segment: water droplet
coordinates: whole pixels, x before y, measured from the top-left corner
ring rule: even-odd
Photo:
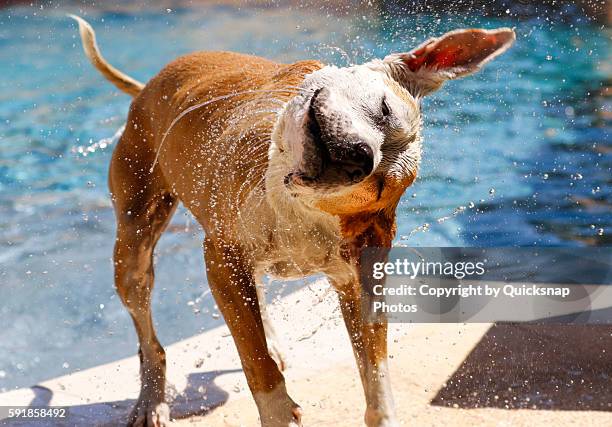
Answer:
[[[494,189],[496,188],[492,188],[489,190],[489,194],[492,195],[494,195],[496,190]]]

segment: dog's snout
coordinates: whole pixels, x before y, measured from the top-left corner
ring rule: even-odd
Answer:
[[[340,111],[336,110],[329,105],[330,91],[325,88],[320,88],[314,92],[309,105],[307,125],[313,149],[317,152],[320,160],[320,168],[321,172],[337,177],[331,181],[356,183],[362,180],[372,172],[374,164],[374,156],[372,148],[355,134],[350,117]]]

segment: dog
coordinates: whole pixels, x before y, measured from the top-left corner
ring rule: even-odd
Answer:
[[[179,202],[187,207],[204,229],[206,270],[210,289],[234,339],[263,427],[301,426],[302,410],[288,395],[282,371],[283,363],[271,340],[271,331],[262,319],[260,279],[265,274],[284,279],[324,273],[335,288],[357,362],[366,400],[365,423],[368,427],[397,426],[387,364],[387,324],[384,316],[374,313],[359,277],[360,257],[366,247],[390,248],[396,231],[396,208],[403,193],[417,177],[421,152],[421,99],[441,87],[445,81],[470,75],[510,47],[516,38],[512,29],[459,29],[428,40],[413,50],[341,69],[310,60],[283,65],[263,58],[231,52],[198,52],[175,59],[144,85],[111,66],[100,54],[92,27],[80,17],[72,16],[78,23],[84,49],[92,64],[120,90],[134,97],[124,131],[113,153],[109,173],[109,186],[118,223],[114,252],[115,286],[132,319],[139,339],[141,394],[127,421],[129,426],[163,427],[169,424],[169,408],[165,400],[165,353],[154,332],[150,304],[154,278],[153,251]]]

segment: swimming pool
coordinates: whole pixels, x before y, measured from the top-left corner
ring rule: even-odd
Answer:
[[[612,217],[610,183],[612,156],[610,137],[610,43],[605,29],[580,21],[555,24],[545,19],[482,18],[478,12],[456,15],[400,14],[381,17],[367,8],[347,14],[318,9],[294,8],[236,9],[228,7],[117,11],[37,8],[0,9],[0,343],[0,390],[29,384],[136,353],[136,340],[131,323],[113,290],[111,255],[114,236],[114,221],[105,183],[113,136],[122,125],[130,100],[100,77],[83,56],[74,22],[65,17],[66,13],[83,13],[95,27],[103,53],[116,66],[144,82],[175,56],[195,50],[232,50],[260,55],[285,62],[314,57],[340,66],[411,48],[426,38],[460,26],[516,26],[517,45],[474,77],[452,82],[425,102],[424,159],[419,179],[406,193],[399,207],[397,244],[425,246],[609,245]],[[154,309],[161,343],[168,344],[221,323],[207,290],[199,227],[184,210],[179,212],[159,244]]]

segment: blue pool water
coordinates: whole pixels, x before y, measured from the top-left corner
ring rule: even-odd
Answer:
[[[0,390],[18,387],[136,353],[136,340],[128,317],[114,293],[110,259],[114,235],[114,222],[106,187],[106,175],[112,145],[102,149],[99,142],[111,137],[122,124],[131,100],[104,81],[83,57],[74,23],[64,16],[68,12],[84,14],[95,26],[103,53],[116,66],[144,82],[175,56],[201,49],[230,50],[256,54],[285,62],[314,57],[340,66],[411,48],[426,38],[460,26],[516,26],[517,45],[476,76],[451,83],[425,102],[424,160],[419,180],[408,190],[400,204],[397,245],[559,245],[578,246],[610,244],[612,145],[610,139],[610,45],[605,29],[580,21],[557,24],[544,18],[521,21],[510,15],[503,19],[483,19],[478,12],[449,16],[406,14],[380,18],[368,9],[351,14],[334,14],[324,10],[286,9],[237,10],[228,7],[114,12],[94,10],[35,8],[0,9],[0,343]],[[168,344],[219,324],[204,276],[201,232],[187,212],[180,210],[158,248],[154,314],[162,343]]]

